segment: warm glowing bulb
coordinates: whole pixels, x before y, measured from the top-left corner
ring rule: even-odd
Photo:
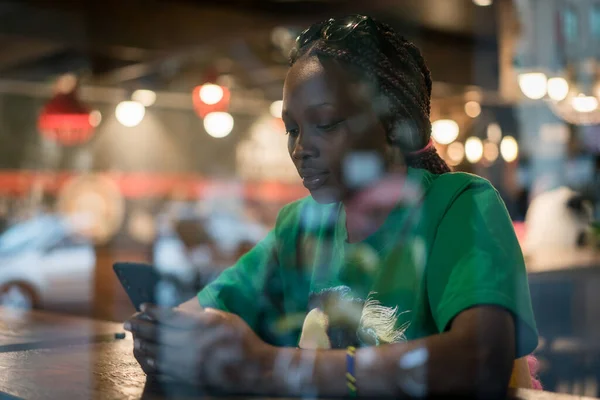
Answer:
[[[459,134],[459,128],[458,124],[454,121],[449,119],[441,119],[443,120],[438,120],[432,123],[432,135],[435,141],[441,144],[449,144],[456,140]]]
[[[572,99],[572,105],[574,109],[578,112],[584,113],[588,113],[594,111],[598,108],[599,103],[597,98],[592,96],[586,96],[581,94],[576,97]]]
[[[469,117],[474,118],[478,117],[481,113],[481,106],[479,102],[475,101],[468,101],[465,105],[465,112]]]
[[[548,95],[551,99],[556,101],[560,101],[564,100],[567,96],[569,92],[569,85],[565,78],[559,77],[555,77],[548,80],[547,87]]]
[[[282,110],[283,102],[282,100],[278,100],[273,102],[270,107],[270,111],[271,115],[275,118],[281,118],[282,116]]]
[[[487,137],[489,141],[496,143],[496,144],[500,142],[502,137],[502,131],[500,126],[496,123],[492,123],[488,125],[487,130]]]
[[[493,1],[494,0],[473,0],[473,3],[478,6],[488,6],[492,5]]]
[[[460,142],[452,142],[448,147],[446,152],[447,156],[448,162],[451,166],[455,166],[459,164],[463,161],[465,154],[465,150],[464,145]]]
[[[547,90],[547,78],[545,74],[540,72],[535,72],[531,73],[524,73],[519,75],[518,79],[520,88],[524,95],[531,99],[539,99],[543,98],[546,94]]]
[[[140,103],[146,107],[152,106],[155,103],[157,96],[155,92],[151,90],[140,89],[133,92],[132,96],[132,100]]]
[[[465,152],[467,160],[472,163],[477,163],[482,158],[483,152],[483,146],[482,142],[479,138],[475,137],[471,137],[466,140],[465,146]]]
[[[500,151],[503,158],[506,162],[511,162],[517,159],[518,153],[518,144],[515,138],[511,136],[507,136],[502,139],[500,146]]]
[[[145,113],[145,107],[141,103],[133,101],[123,101],[117,105],[115,114],[118,121],[123,125],[127,127],[134,127],[138,125],[143,120]]]
[[[218,85],[212,84],[204,84],[200,89],[199,94],[200,98],[204,103],[208,105],[212,105],[216,104],[221,101],[224,95],[224,92],[222,87]]]
[[[217,138],[221,138],[225,137],[230,134],[232,130],[234,125],[234,120],[230,113],[224,112],[213,112],[206,115],[204,119],[204,126],[207,133],[211,136]]]
[[[484,145],[483,146],[483,157],[484,157],[486,161],[492,163],[497,160],[497,159],[499,155],[498,145],[496,143],[489,141],[485,141]]]
[[[98,127],[102,120],[102,115],[100,111],[96,110],[92,111],[91,111],[89,115],[89,122],[92,127]]]

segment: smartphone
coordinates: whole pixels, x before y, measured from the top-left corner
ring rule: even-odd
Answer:
[[[140,308],[142,304],[147,303],[153,304],[169,308],[176,307],[195,296],[198,290],[194,282],[182,282],[174,276],[162,274],[152,265],[140,263],[123,262],[113,264],[114,270],[130,300],[137,311],[141,311]]]
[[[140,306],[145,303],[157,304],[156,299],[156,289],[161,281],[161,277],[155,267],[149,264],[125,262],[114,263],[113,268],[120,282],[136,310],[140,312]]]

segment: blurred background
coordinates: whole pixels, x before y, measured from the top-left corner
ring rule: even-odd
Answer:
[[[542,362],[542,381],[549,390],[598,395],[600,379],[600,263],[597,219],[600,214],[600,0],[237,0],[120,0],[90,1],[0,0],[0,305],[39,308],[122,322],[134,311],[111,269],[115,260],[154,263],[160,270],[182,275],[202,271],[214,277],[268,233],[282,205],[307,195],[287,154],[281,111],[282,87],[287,68],[287,55],[297,35],[310,23],[338,15],[362,12],[387,22],[420,47],[434,78],[432,106],[433,136],[440,153],[455,170],[474,173],[489,179],[498,189],[512,217],[526,257],[534,306],[542,338],[538,354]]]

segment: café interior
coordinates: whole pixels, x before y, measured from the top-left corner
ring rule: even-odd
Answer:
[[[433,147],[452,170],[482,176],[496,188],[507,210],[524,257],[532,307],[539,335],[536,372],[543,389],[540,393],[527,389],[512,394],[523,399],[600,397],[600,23],[600,0],[179,0],[119,0],[91,1],[0,0],[0,398],[193,398],[201,395],[182,385],[154,388],[132,355],[133,341],[122,325],[137,311],[112,265],[119,262],[138,263],[182,281],[201,274],[204,286],[270,234],[282,206],[310,195],[290,158],[282,109],[289,54],[301,32],[312,23],[333,17],[361,14],[386,22],[420,49],[433,78],[430,118]]]

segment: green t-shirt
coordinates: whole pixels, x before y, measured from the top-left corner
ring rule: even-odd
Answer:
[[[255,247],[197,295],[203,307],[212,307],[240,315],[266,342],[283,346],[297,346],[305,316],[315,306],[337,315],[340,322],[328,332],[334,348],[358,337],[357,345],[417,339],[445,331],[454,317],[462,311],[477,305],[496,305],[507,309],[515,316],[517,351],[519,357],[532,352],[537,345],[537,332],[532,310],[524,259],[505,206],[498,193],[488,181],[470,174],[458,173],[435,175],[420,169],[409,169],[406,188],[420,188],[417,201],[400,201],[377,232],[360,243],[347,243],[344,209],[341,204],[320,205],[308,197],[287,205],[279,213],[275,228]]]

